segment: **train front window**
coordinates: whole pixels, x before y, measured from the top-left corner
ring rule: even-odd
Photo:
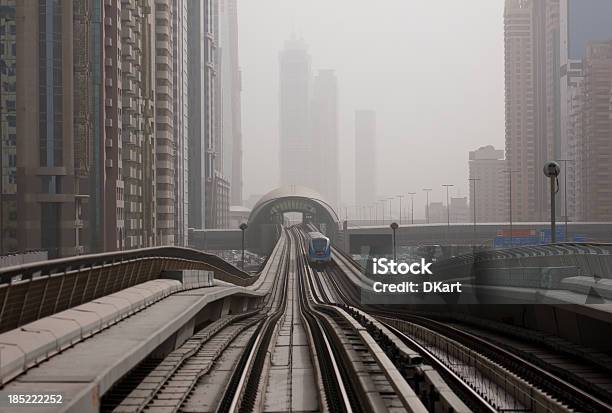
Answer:
[[[312,242],[313,247],[315,251],[322,251],[326,249],[327,244],[327,240],[323,239],[314,239]]]

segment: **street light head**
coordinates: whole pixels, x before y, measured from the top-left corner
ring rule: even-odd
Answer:
[[[553,177],[557,177],[560,173],[560,167],[558,163],[554,161],[549,161],[545,163],[543,170],[545,176],[550,178]]]
[[[399,227],[399,225],[395,222],[394,222],[390,224],[390,228],[393,230],[397,230]]]
[[[243,224],[240,224],[239,229],[243,231],[245,231],[248,227],[249,226],[245,223],[241,223]]]

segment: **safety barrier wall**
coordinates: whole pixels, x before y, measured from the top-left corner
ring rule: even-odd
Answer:
[[[477,272],[484,272],[488,269],[511,268],[521,268],[576,267],[575,275],[598,276],[602,278],[612,278],[612,244],[574,243],[559,243],[561,244],[519,247],[497,250],[480,251],[470,254],[465,254],[435,263],[432,267],[435,272],[441,274],[453,274],[453,276],[473,276]]]
[[[41,318],[79,305],[141,283],[159,278],[163,271],[180,270],[200,270],[213,271],[215,278],[242,286],[252,285],[256,278],[245,273],[216,256],[188,248],[172,247],[157,247],[129,251],[88,255],[41,262],[5,268],[0,270],[0,332],[7,331]]]
[[[19,253],[4,255],[0,256],[0,268],[24,264],[46,260],[48,259],[48,255],[46,251],[31,251],[27,252]]]
[[[133,314],[172,294],[188,288],[176,280],[154,280],[115,293],[27,324],[18,329],[13,330],[0,334],[0,385],[4,384],[27,369],[38,364],[49,357]]]

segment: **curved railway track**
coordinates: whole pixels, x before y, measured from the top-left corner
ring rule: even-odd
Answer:
[[[162,360],[151,359],[114,388],[102,410],[122,413],[147,411],[222,412],[283,411],[363,412],[409,411],[462,412],[528,411],[543,412],[580,411],[595,412],[612,411],[608,402],[512,351],[510,344],[498,341],[493,334],[480,334],[477,328],[467,329],[456,323],[445,322],[401,310],[392,311],[381,306],[361,305],[359,286],[365,282],[359,266],[348,256],[336,251],[334,264],[323,269],[311,268],[307,262],[303,232],[297,228],[287,230],[272,290],[257,310],[238,314],[228,314],[207,325]],[[311,396],[310,404],[304,402],[301,392]],[[294,370],[299,369],[301,375],[299,381]]]
[[[600,397],[603,392],[594,392],[569,381],[552,373],[544,364],[538,365],[520,354],[508,344],[509,340],[491,333],[480,335],[475,332],[452,323],[439,321],[428,317],[415,315],[401,309],[394,311],[377,306],[361,306],[359,293],[338,265],[334,265],[329,271],[328,279],[333,283],[341,298],[343,304],[363,309],[383,321],[404,341],[426,354],[426,358],[439,365],[441,370],[451,370],[445,377],[450,378],[452,371],[448,363],[444,363],[439,360],[450,357],[442,351],[436,354],[397,327],[399,325],[406,326],[408,331],[415,333],[417,329],[422,328],[429,330],[428,334],[441,340],[439,345],[446,346],[450,343],[455,343],[481,356],[506,370],[510,374],[516,375],[541,392],[544,397],[538,400],[532,398],[524,408],[540,411],[554,411],[569,410],[593,412],[612,411],[610,400]],[[490,392],[479,391],[479,396],[487,399],[493,404],[506,397],[505,390],[497,385],[498,397],[492,397]],[[339,259],[348,267],[352,266],[355,272],[364,271],[350,257],[335,250]],[[461,382],[461,377],[465,373],[455,374]],[[555,403],[549,405],[547,399]],[[462,390],[457,393],[466,394]],[[562,354],[555,355],[562,358]],[[478,390],[471,386],[473,391]],[[458,385],[457,380],[452,380]]]

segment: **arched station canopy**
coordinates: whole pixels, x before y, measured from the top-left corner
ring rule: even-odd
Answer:
[[[273,190],[264,195],[253,208],[249,217],[247,235],[247,245],[249,249],[265,253],[269,252],[276,242],[278,235],[278,226],[283,223],[283,214],[292,212],[301,213],[305,223],[313,223],[333,241],[337,237],[338,231],[339,219],[332,207],[320,194],[313,190],[302,186],[292,185]]]

